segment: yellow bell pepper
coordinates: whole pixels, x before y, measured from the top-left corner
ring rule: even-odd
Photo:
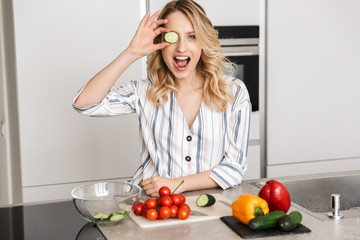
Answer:
[[[269,213],[269,208],[267,202],[263,199],[255,195],[247,193],[240,195],[231,205],[232,209],[232,213],[235,218],[239,221],[247,225],[248,225],[249,221],[253,219],[257,216],[259,215],[263,215]]]

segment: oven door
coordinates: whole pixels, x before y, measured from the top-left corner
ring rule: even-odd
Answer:
[[[254,51],[248,49],[241,51],[228,51],[228,52],[224,50],[225,56],[233,63],[237,66],[236,67],[233,76],[243,81],[245,84],[249,92],[250,98],[252,105],[252,111],[259,111],[259,63],[258,48]]]

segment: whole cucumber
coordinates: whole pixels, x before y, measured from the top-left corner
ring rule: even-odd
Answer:
[[[281,230],[284,231],[288,231],[292,230],[298,226],[302,220],[302,216],[300,212],[296,211],[294,211],[289,214],[290,215],[285,216],[279,220],[278,224]]]
[[[275,210],[265,215],[259,216],[251,220],[248,225],[251,230],[262,230],[270,228],[277,226],[279,220],[285,216],[286,216],[285,212],[284,212],[280,210]]]

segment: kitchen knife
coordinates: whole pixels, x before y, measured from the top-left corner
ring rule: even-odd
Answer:
[[[208,215],[202,212],[194,210],[191,210],[190,213],[191,216],[208,216]]]

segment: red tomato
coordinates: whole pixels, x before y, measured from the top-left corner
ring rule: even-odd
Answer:
[[[191,210],[189,205],[185,203],[182,203],[179,207],[179,211],[180,209],[180,208],[184,208],[188,209],[189,213],[190,211]]]
[[[156,200],[152,198],[148,198],[145,202],[145,207],[148,209],[152,209],[156,208],[157,204],[157,201]]]
[[[171,212],[170,208],[166,206],[162,206],[159,210],[159,215],[162,219],[166,219],[170,217],[171,213]]]
[[[186,202],[186,199],[184,195],[182,194],[178,194],[181,200],[181,203],[179,204],[184,203]]]
[[[174,205],[173,204],[170,208],[170,217],[177,217],[178,210],[178,206]]]
[[[133,207],[133,211],[135,215],[139,216],[142,215],[145,209],[145,207],[144,203],[140,202],[137,202]]]
[[[171,207],[172,203],[171,197],[169,196],[162,196],[160,199],[160,205],[163,206]]]
[[[190,213],[190,209],[188,209],[185,205],[184,207],[180,207],[178,211],[178,219],[183,220],[187,219],[189,217]]]
[[[180,194],[173,194],[170,196],[172,200],[172,203],[178,206],[182,203],[182,198],[178,195]]]
[[[147,211],[148,210],[145,206],[144,208],[143,215],[144,216],[146,217]]]
[[[158,215],[158,211],[155,209],[148,209],[146,212],[146,216],[149,220],[153,220],[157,219]]]
[[[158,192],[160,197],[165,196],[169,196],[171,195],[171,191],[168,187],[164,186],[160,188]]]

